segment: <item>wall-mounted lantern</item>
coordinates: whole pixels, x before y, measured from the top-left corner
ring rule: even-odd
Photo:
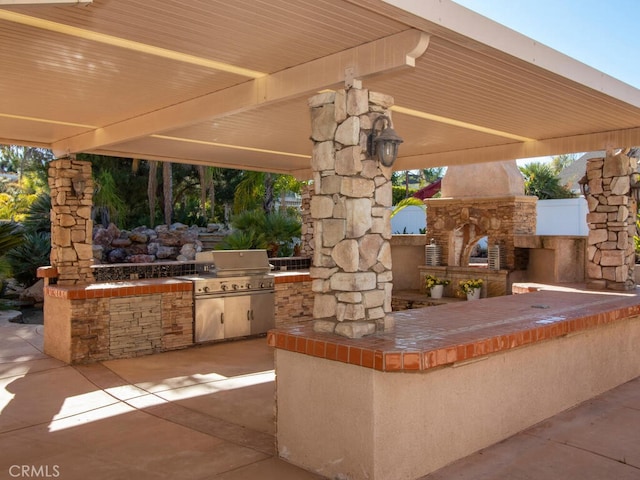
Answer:
[[[581,192],[585,199],[587,199],[587,197],[590,192],[587,176],[586,172],[585,174],[578,182],[580,189]]]
[[[398,152],[398,145],[404,141],[395,131],[392,127],[390,118],[384,115],[377,117],[372,126],[372,130],[367,139],[367,153],[370,158],[377,156],[380,162],[387,167],[391,167],[397,158]],[[382,122],[382,128],[380,132],[377,132],[376,127],[379,122]]]
[[[630,188],[632,197],[636,202],[640,202],[640,172],[635,171],[630,176]]]
[[[79,174],[72,178],[72,188],[76,197],[80,200],[84,197],[84,193],[86,182],[82,175]]]

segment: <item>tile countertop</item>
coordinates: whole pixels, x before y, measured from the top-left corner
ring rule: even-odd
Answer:
[[[268,332],[268,342],[273,347],[384,371],[420,371],[464,361],[585,330],[640,315],[640,295],[637,290],[630,292],[594,291],[564,288],[557,290],[544,290],[523,294],[477,300],[471,304],[466,301],[432,307],[394,312],[395,326],[392,331],[378,333],[358,339],[351,339],[328,333],[313,332],[312,322],[282,327]]]

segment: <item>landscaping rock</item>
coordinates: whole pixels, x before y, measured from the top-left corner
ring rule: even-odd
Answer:
[[[33,285],[26,289],[20,294],[19,299],[23,301],[27,301],[32,304],[40,304],[44,302],[44,280],[40,279]]]

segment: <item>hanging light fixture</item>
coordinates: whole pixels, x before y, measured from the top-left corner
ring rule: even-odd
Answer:
[[[631,173],[630,178],[630,188],[632,197],[636,202],[640,202],[640,172],[635,172]]]
[[[578,181],[580,189],[581,192],[585,199],[587,199],[587,195],[588,195],[590,191],[586,172],[585,175]]]
[[[398,145],[404,141],[395,131],[391,126],[391,121],[389,117],[382,115],[376,118],[372,126],[372,130],[367,139],[367,152],[369,157],[373,158],[377,155],[380,162],[387,167],[391,167],[397,158],[398,152]],[[382,121],[382,128],[380,132],[377,132],[376,127]]]

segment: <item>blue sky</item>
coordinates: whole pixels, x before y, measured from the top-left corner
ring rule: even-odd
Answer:
[[[640,89],[640,37],[637,24],[640,20],[640,1],[636,0],[453,0],[459,4],[468,8],[614,77]]]
[[[640,17],[640,0],[453,0],[457,3],[540,42],[626,83],[640,89],[640,34],[637,27]],[[548,161],[549,157],[518,160],[519,165],[537,161]]]

